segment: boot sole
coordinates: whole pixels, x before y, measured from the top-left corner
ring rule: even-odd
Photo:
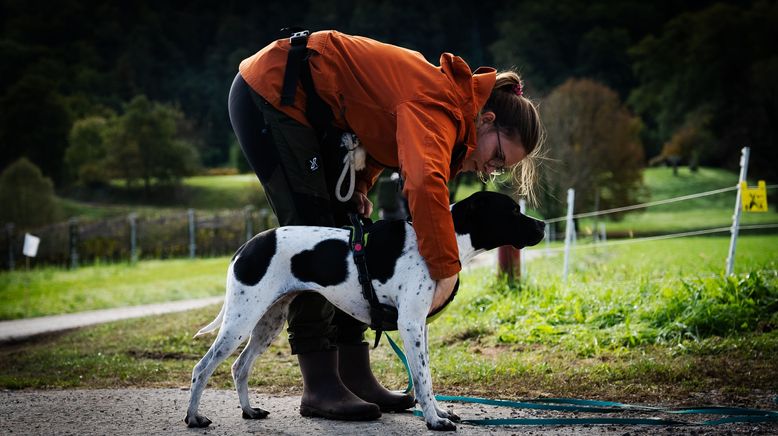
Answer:
[[[300,414],[305,417],[318,417],[335,420],[354,421],[366,421],[375,420],[381,417],[381,413],[380,409],[373,412],[367,412],[359,414],[339,414],[326,411],[310,406],[304,405],[300,405]]]

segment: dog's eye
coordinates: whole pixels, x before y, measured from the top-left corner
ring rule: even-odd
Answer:
[[[514,210],[513,208],[513,213],[515,216],[519,216],[521,213],[519,208],[515,208]]]

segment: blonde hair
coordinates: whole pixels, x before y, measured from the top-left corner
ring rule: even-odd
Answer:
[[[533,205],[537,204],[537,193],[538,169],[545,139],[545,129],[541,121],[537,105],[523,94],[523,83],[518,73],[512,70],[497,72],[496,82],[490,96],[481,112],[490,111],[494,112],[501,131],[512,138],[520,138],[527,154],[523,160],[509,168],[510,175],[517,194],[525,197],[529,203]]]

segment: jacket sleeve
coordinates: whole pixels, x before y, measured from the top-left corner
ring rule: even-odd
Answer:
[[[436,280],[452,276],[461,270],[455,232],[449,205],[449,196],[447,184],[450,174],[451,151],[457,136],[456,126],[446,111],[433,105],[408,102],[397,106],[397,129],[396,134],[399,161],[404,181],[404,193],[408,201],[414,227],[418,240],[420,253],[426,262],[432,278]]]
[[[369,157],[366,158],[365,168],[357,172],[355,176],[355,191],[360,192],[364,194],[368,193],[383,170],[384,168]]]

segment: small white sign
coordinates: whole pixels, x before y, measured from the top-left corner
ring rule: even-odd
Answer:
[[[37,255],[38,247],[40,242],[40,238],[36,236],[26,233],[24,241],[23,254],[28,257],[34,257]]]

